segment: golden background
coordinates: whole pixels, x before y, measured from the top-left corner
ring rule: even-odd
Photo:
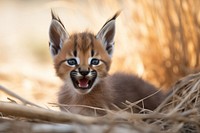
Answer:
[[[53,9],[59,16],[63,22],[69,34],[75,32],[81,32],[86,30],[97,33],[106,21],[118,11],[122,11],[116,22],[115,48],[113,58],[113,62],[110,73],[118,71],[135,74],[147,80],[161,89],[166,90],[179,78],[191,73],[198,72],[200,63],[199,55],[200,45],[200,18],[199,9],[200,1],[178,0],[171,1],[165,0],[158,1],[154,0],[103,0],[99,1],[85,0],[76,0],[78,1],[68,0],[64,1],[58,0],[53,1],[49,0],[38,1],[30,0],[9,0],[11,1],[2,0],[0,3],[0,85],[2,85],[23,97],[40,105],[51,107],[48,103],[55,102],[57,93],[62,83],[59,78],[56,77],[48,46],[48,32],[51,20],[50,10]],[[0,100],[7,101],[7,95],[0,91]]]

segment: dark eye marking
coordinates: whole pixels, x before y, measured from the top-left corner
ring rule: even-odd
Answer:
[[[73,53],[76,58],[77,56],[77,51],[75,50],[74,49]]]
[[[92,48],[91,53],[92,58],[94,55],[94,50]]]

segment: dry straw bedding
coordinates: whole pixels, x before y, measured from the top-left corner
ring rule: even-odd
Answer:
[[[165,100],[156,110],[152,111],[141,111],[141,113],[129,113],[125,111],[121,110],[116,112],[109,111],[108,115],[101,117],[90,117],[84,116],[68,113],[63,112],[55,111],[41,107],[30,102],[24,99],[12,92],[2,86],[0,86],[1,91],[3,91],[21,101],[24,104],[17,104],[14,100],[10,99],[11,102],[0,102],[0,110],[1,114],[0,123],[0,132],[31,132],[29,133],[38,132],[66,132],[64,133],[73,132],[88,132],[86,133],[95,132],[103,133],[112,132],[136,133],[165,132],[179,132],[184,133],[188,132],[191,133],[200,132],[200,122],[199,111],[200,102],[199,98],[200,82],[200,73],[192,74],[185,77],[180,80],[172,87],[172,91]],[[134,105],[134,103],[128,103],[127,108]]]

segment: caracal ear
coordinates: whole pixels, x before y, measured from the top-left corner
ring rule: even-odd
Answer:
[[[115,28],[115,20],[118,16],[120,13],[121,12],[117,12],[113,17],[106,22],[96,36],[96,38],[100,40],[105,49],[109,55],[111,58],[112,56],[112,55],[114,48],[114,44]]]
[[[64,41],[69,38],[69,35],[65,29],[65,28],[59,17],[55,15],[56,14],[52,11],[51,10],[52,18],[52,19],[49,30],[49,37],[50,41],[49,43],[50,51],[53,59],[56,56],[62,48],[63,44]]]

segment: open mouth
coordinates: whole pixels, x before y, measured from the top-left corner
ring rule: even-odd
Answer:
[[[75,76],[71,75],[71,77],[73,84],[76,89],[90,89],[92,86],[96,78],[96,75],[95,75],[91,77],[84,76],[80,78],[76,78]]]

